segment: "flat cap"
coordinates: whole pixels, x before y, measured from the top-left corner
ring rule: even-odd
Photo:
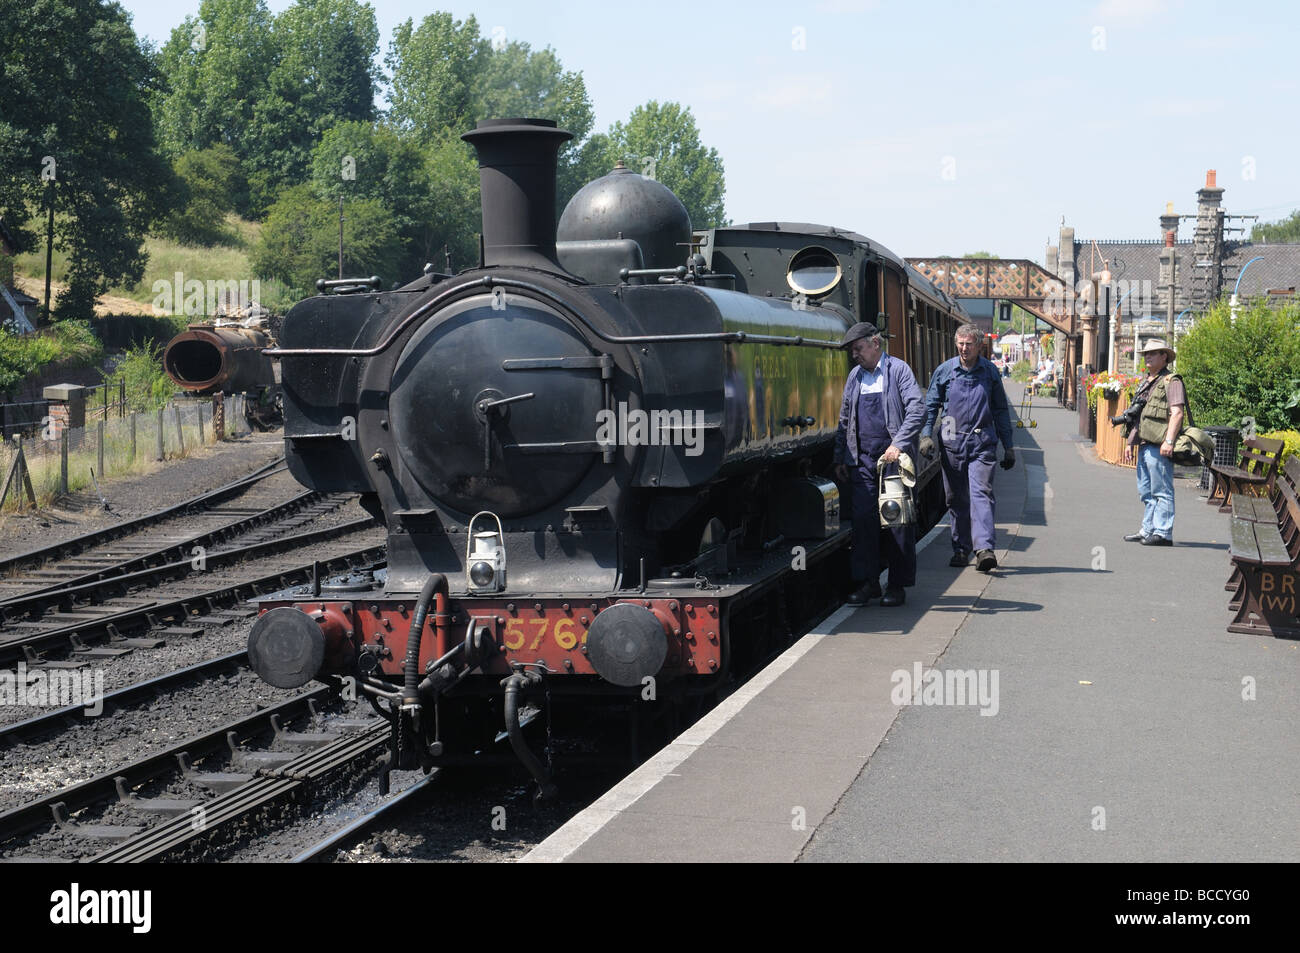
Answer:
[[[852,342],[864,338],[872,337],[880,333],[882,337],[886,336],[873,324],[868,322],[859,322],[850,327],[842,337],[840,345],[843,348],[848,347]]]

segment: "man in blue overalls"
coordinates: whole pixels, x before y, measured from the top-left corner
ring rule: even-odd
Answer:
[[[835,471],[840,482],[849,484],[853,519],[852,574],[856,588],[846,602],[850,605],[864,605],[881,592],[879,581],[883,561],[889,569],[888,587],[880,601],[882,606],[898,606],[905,602],[904,587],[915,585],[916,571],[915,531],[912,525],[882,529],[878,509],[878,460],[886,467],[886,475],[896,472],[898,459],[904,453],[916,458],[916,438],[925,415],[922,395],[909,365],[884,353],[882,335],[873,324],[862,322],[848,329],[840,345],[849,348],[854,365],[844,389],[835,446]]]
[[[992,482],[998,441],[1004,448],[1003,470],[1014,467],[1013,434],[1005,391],[995,365],[980,355],[980,333],[973,325],[963,325],[955,331],[958,356],[941,364],[934,372],[926,397],[926,417],[919,448],[928,456],[935,449],[934,432],[941,452],[940,462],[950,514],[953,555],[950,566],[965,567],[974,549],[978,570],[987,573],[998,566],[994,552],[994,496]]]

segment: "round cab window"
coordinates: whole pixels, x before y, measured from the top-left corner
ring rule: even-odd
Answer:
[[[794,291],[808,295],[819,295],[827,293],[837,285],[842,276],[842,269],[835,255],[827,249],[819,246],[812,246],[801,250],[792,258],[787,274],[787,282]]]

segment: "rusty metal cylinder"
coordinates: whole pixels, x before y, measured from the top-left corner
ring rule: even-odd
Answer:
[[[270,359],[261,352],[271,344],[269,337],[262,331],[237,327],[219,327],[207,325],[194,325],[171,340],[164,351],[163,366],[166,373],[179,387],[198,395],[254,392],[274,385],[274,373]]]

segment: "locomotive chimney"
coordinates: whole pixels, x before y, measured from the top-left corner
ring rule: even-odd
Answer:
[[[476,129],[461,136],[476,148],[480,169],[484,265],[527,267],[562,272],[556,257],[556,173],[558,148],[573,135],[558,128],[554,120],[511,118],[478,121]]]

